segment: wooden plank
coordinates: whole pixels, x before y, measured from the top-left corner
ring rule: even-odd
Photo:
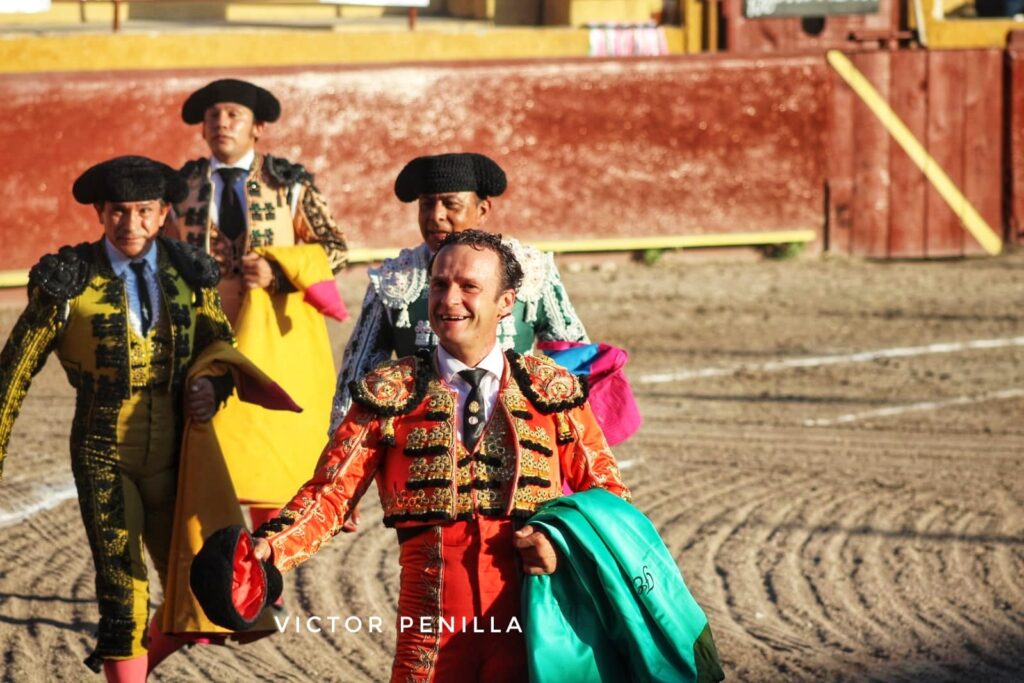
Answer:
[[[849,255],[852,226],[854,175],[854,149],[853,136],[854,124],[853,109],[856,96],[852,90],[835,71],[830,71],[830,90],[829,146],[827,164],[829,198],[828,203],[828,232],[826,239],[829,251],[840,254]]]
[[[887,254],[890,199],[889,194],[889,169],[891,138],[883,125],[858,97],[853,107],[854,129],[854,192],[852,206],[853,225],[849,252],[854,255],[884,258]],[[891,52],[865,52],[855,54],[852,58],[853,63],[884,99],[888,100],[890,93],[890,70]]]
[[[933,158],[946,173],[954,185],[962,190],[964,177],[964,82],[966,75],[966,53],[961,51],[928,50],[928,119],[926,147]],[[926,256],[931,257],[962,256],[965,231],[962,224],[933,186],[929,186],[927,193]]]
[[[1024,244],[1024,40],[1015,40],[1016,35],[1024,38],[1024,32],[1015,32],[1011,37],[1007,51],[1008,59],[1008,93],[1010,104],[1007,124],[1009,137],[1007,150],[1009,162],[1008,209],[1009,242]]]
[[[888,248],[888,256],[898,258],[922,258],[925,254],[926,198],[928,181],[923,173],[900,146],[895,144],[890,146],[890,166],[891,182]],[[928,75],[927,53],[923,51],[897,51],[892,53],[890,106],[918,141],[924,141],[927,133],[927,81]]]
[[[1003,124],[1003,53],[997,50],[973,50],[966,53],[964,144],[964,181],[963,192],[981,216],[1000,237],[1007,238],[1003,217],[1004,171],[1005,128]],[[969,233],[965,235],[964,250],[965,254],[982,254],[987,253]]]

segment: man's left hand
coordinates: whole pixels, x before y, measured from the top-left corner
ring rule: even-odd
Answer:
[[[193,419],[201,422],[205,422],[211,419],[217,410],[217,403],[213,384],[207,377],[201,377],[193,382],[187,389],[186,402],[187,414]]]
[[[546,575],[551,574],[557,569],[557,555],[554,547],[546,535],[542,532],[533,528],[532,525],[527,525],[515,532],[514,543],[520,555],[524,573],[528,575]]]
[[[242,257],[242,276],[246,287],[250,289],[263,288],[270,286],[274,279],[274,275],[269,262],[261,256],[253,252],[249,252]]]

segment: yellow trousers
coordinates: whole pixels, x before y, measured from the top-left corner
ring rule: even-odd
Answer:
[[[96,591],[100,615],[98,642],[94,657],[113,660],[133,658],[146,653],[149,593],[143,544],[147,549],[162,583],[166,580],[177,480],[178,434],[173,397],[162,388],[135,390],[131,399],[111,408],[117,412],[115,440],[104,453],[73,453],[72,467],[79,495],[80,506],[96,569]]]

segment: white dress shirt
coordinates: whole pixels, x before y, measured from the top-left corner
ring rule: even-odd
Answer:
[[[462,418],[468,396],[471,389],[470,384],[457,373],[463,370],[474,369],[454,357],[439,345],[436,349],[437,366],[442,379],[455,391],[457,398],[457,420],[460,442],[462,439]],[[493,412],[497,399],[505,363],[500,344],[496,343],[492,349],[476,367],[487,371],[479,383],[483,404],[483,417],[485,424]]]
[[[128,305],[128,316],[131,327],[141,337],[145,336],[142,330],[141,305],[139,299],[135,273],[129,265],[134,261],[126,256],[115,247],[104,237],[103,244],[114,273],[125,282]],[[149,294],[152,310],[151,329],[155,328],[161,316],[162,311],[160,290],[156,279],[157,267],[157,247],[154,241],[143,256],[134,260],[145,262],[144,273],[146,286]]]

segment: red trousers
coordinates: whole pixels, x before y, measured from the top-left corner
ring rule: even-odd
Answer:
[[[525,645],[520,618],[520,573],[513,541],[514,523],[507,519],[478,518],[430,529],[402,543],[400,553],[401,573],[397,628],[397,643],[391,683],[472,683],[478,681],[490,683],[523,683],[528,680]]]

